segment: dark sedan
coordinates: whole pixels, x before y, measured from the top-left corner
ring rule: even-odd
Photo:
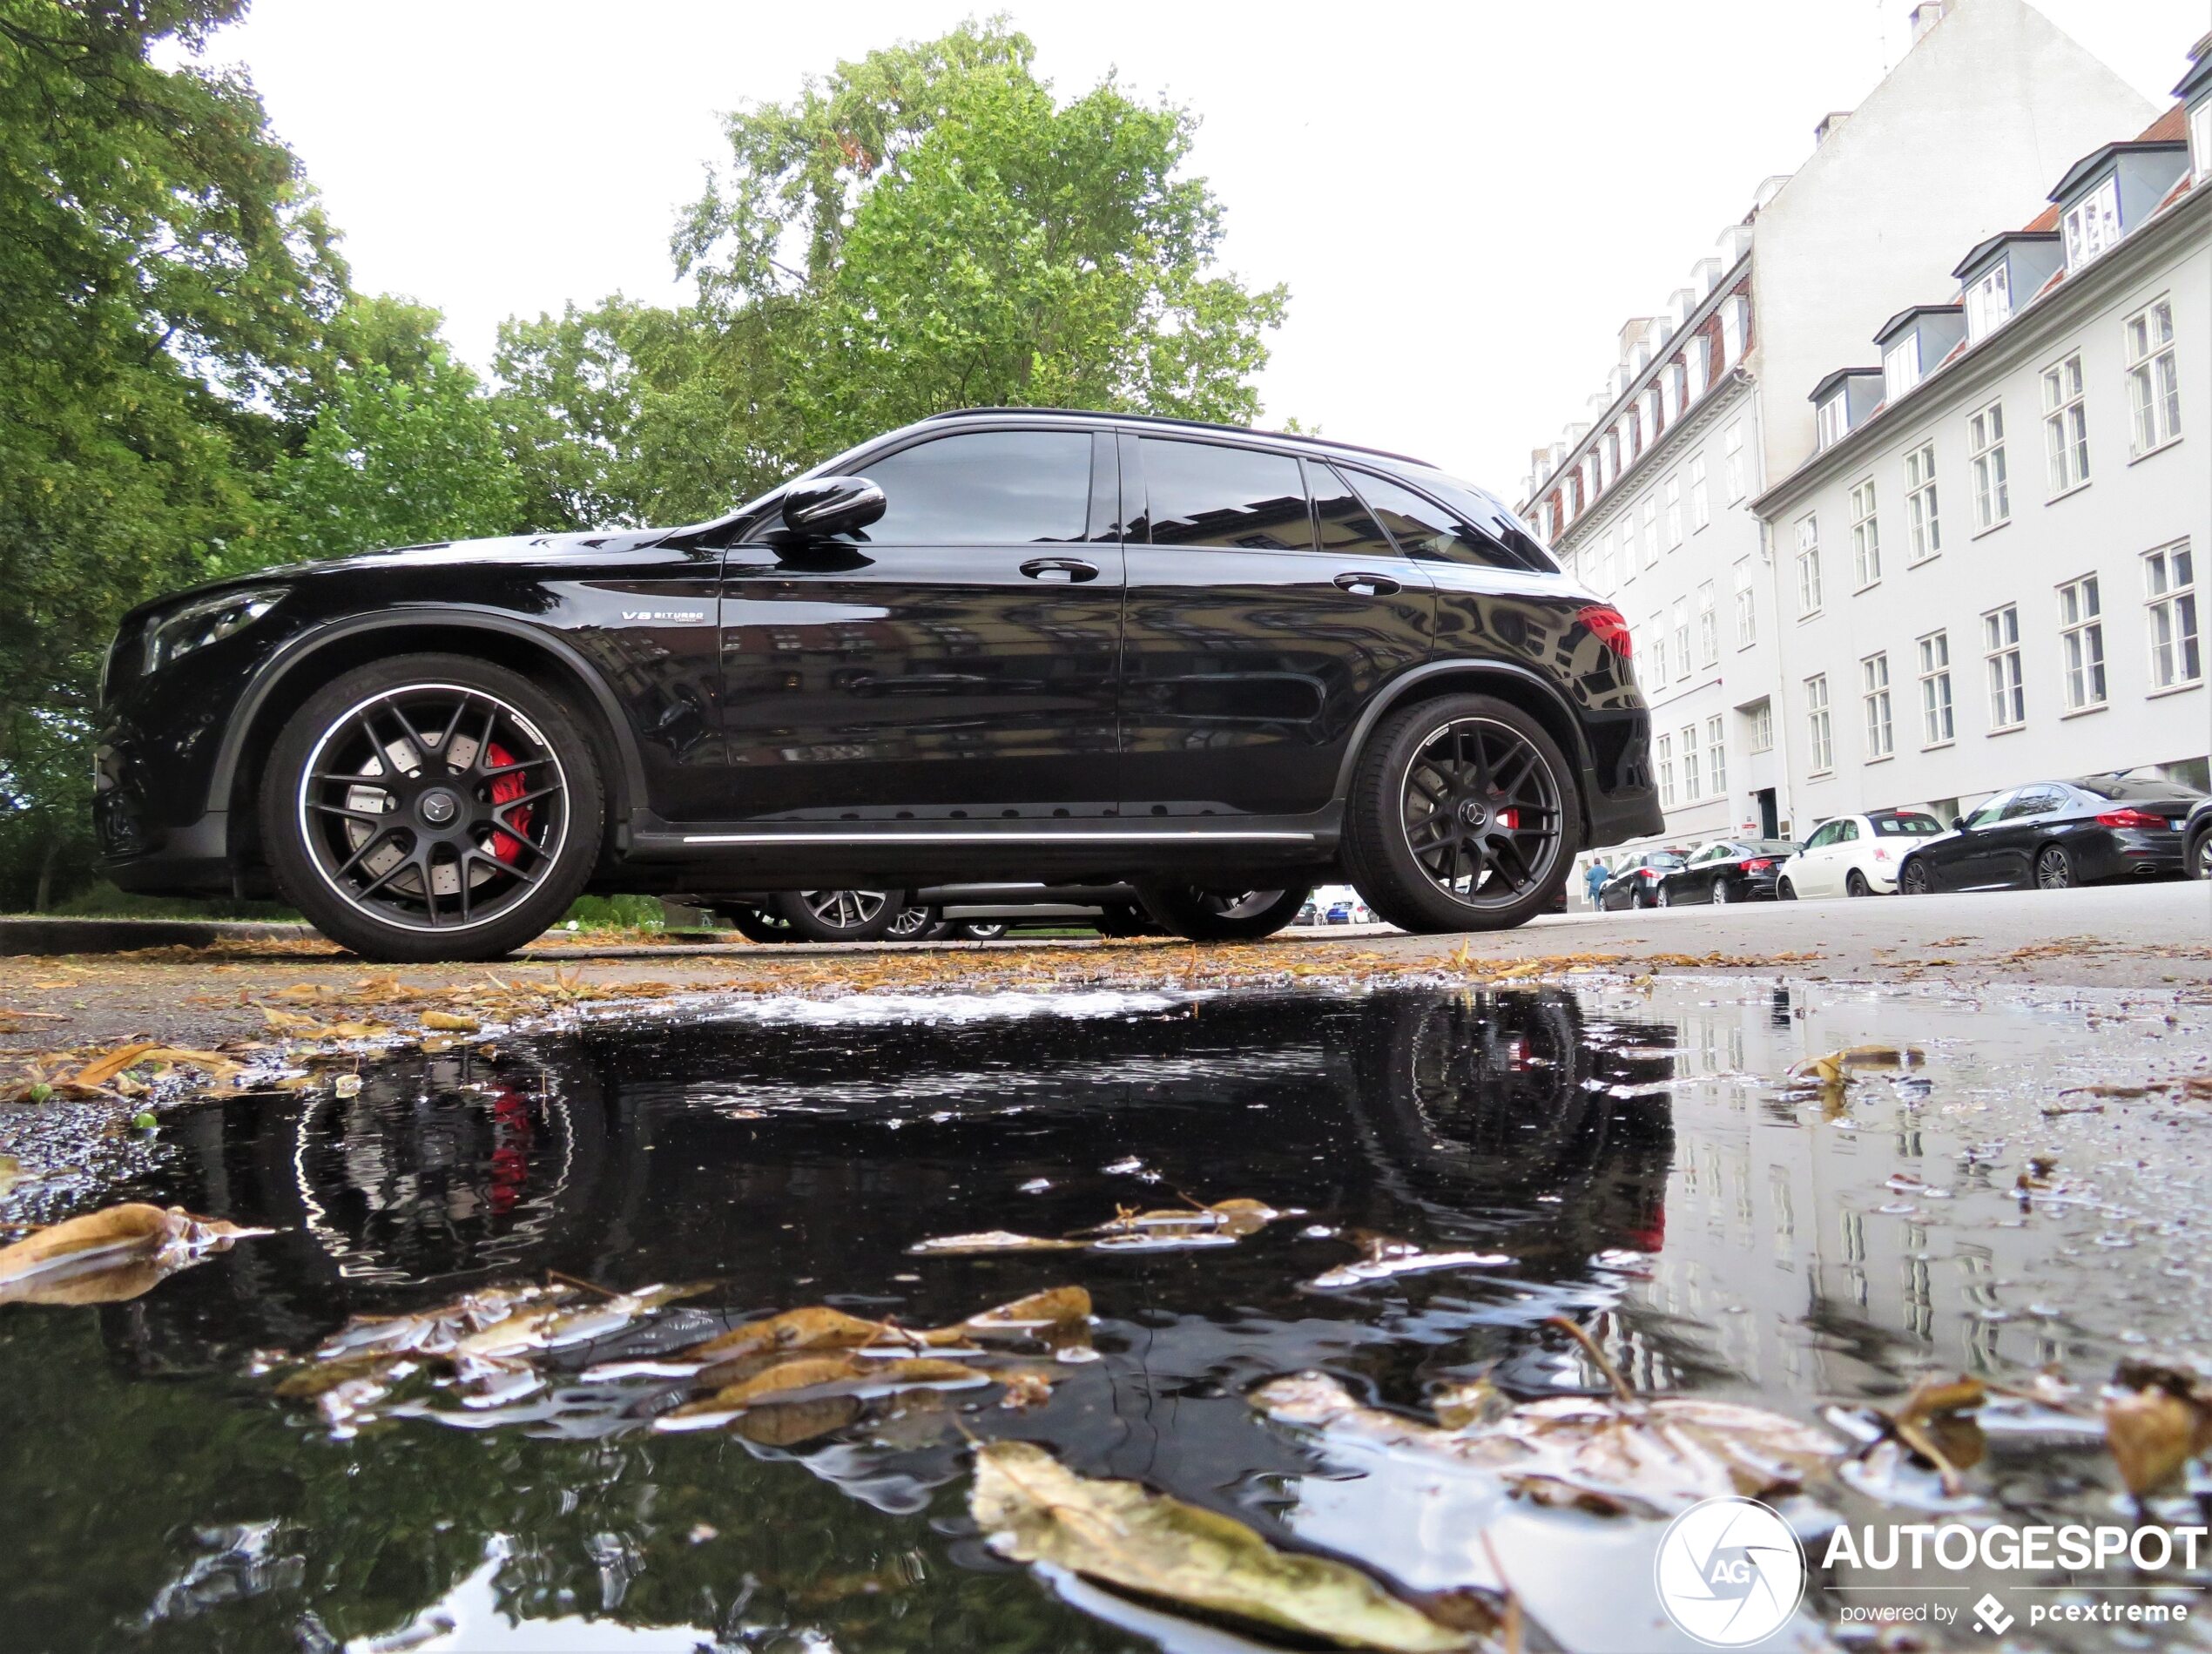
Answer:
[[[1720,904],[1775,898],[1779,865],[1798,847],[1791,841],[1740,840],[1718,841],[1702,847],[1677,869],[1665,874],[1656,881],[1656,903],[1662,907],[1701,903]]]
[[[2185,869],[2192,878],[2212,879],[2212,798],[2207,798],[2197,804],[2188,818],[2183,834],[2185,841]]]
[[[1916,847],[1899,869],[1900,888],[1905,894],[2012,888],[2063,888],[2083,883],[2175,876],[2184,872],[2185,827],[2191,813],[2207,795],[2196,789],[2158,776],[2101,774],[2062,780],[2034,782],[1994,796],[1947,834]]]
[[[1602,910],[1648,908],[1656,905],[1656,891],[1660,879],[1684,866],[1684,857],[1676,851],[1664,850],[1645,853],[1629,861],[1615,870],[1599,889],[1595,905]]]

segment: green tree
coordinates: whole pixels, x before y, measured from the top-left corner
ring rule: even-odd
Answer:
[[[242,10],[242,0],[0,0],[0,808],[10,813],[0,839],[38,845],[33,877],[86,859],[89,757],[81,747],[100,657],[121,610],[245,555],[258,513],[252,474],[296,440],[316,395],[315,372],[345,286],[345,270],[293,155],[273,138],[249,82],[196,61],[208,34]],[[0,899],[19,902],[31,895],[19,862],[0,868]]]
[[[524,478],[510,459],[475,374],[451,357],[435,334],[436,312],[387,298],[347,311],[341,332],[361,358],[341,366],[300,451],[281,457],[274,468],[269,527],[255,550],[300,558],[317,558],[398,544],[513,532],[523,527]]]

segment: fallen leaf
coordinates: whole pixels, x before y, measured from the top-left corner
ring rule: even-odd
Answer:
[[[115,1048],[91,1062],[69,1077],[67,1083],[77,1086],[97,1087],[103,1085],[124,1070],[162,1049],[159,1042],[138,1042]]]
[[[44,1227],[0,1251],[0,1303],[80,1304],[121,1301],[139,1296],[166,1276],[231,1245],[236,1239],[270,1233],[270,1230],[244,1228],[223,1220],[202,1219],[179,1209],[129,1202]]]
[[[952,1328],[936,1329],[924,1337],[934,1339],[942,1333],[972,1333],[987,1335],[995,1333],[1031,1333],[1042,1329],[1061,1329],[1085,1325],[1092,1313],[1092,1300],[1088,1291],[1081,1286],[1061,1286],[1042,1291],[977,1313]]]
[[[1410,1243],[1387,1237],[1369,1235],[1359,1239],[1366,1255],[1360,1259],[1327,1271],[1305,1283],[1309,1288],[1325,1291],[1339,1290],[1407,1274],[1459,1268],[1507,1266],[1518,1261],[1513,1255],[1460,1251],[1427,1252]]]
[[[421,1014],[420,1020],[423,1027],[438,1032],[470,1033],[480,1031],[482,1024],[477,1017],[430,1009]]]
[[[741,1325],[689,1350],[688,1355],[713,1361],[733,1360],[765,1353],[806,1349],[837,1349],[858,1347],[883,1340],[887,1329],[884,1322],[862,1320],[830,1307],[819,1306],[789,1311]]]
[[[970,1255],[1000,1252],[1082,1250],[1089,1244],[1082,1240],[1041,1238],[1002,1231],[991,1231],[924,1239],[906,1249],[912,1255]]]
[[[1446,1626],[1344,1562],[1281,1550],[1241,1522],[1127,1482],[1082,1477],[1066,1469],[1042,1448],[1023,1441],[995,1441],[978,1447],[969,1510],[993,1551],[1017,1561],[1055,1565],[1117,1589],[1340,1646],[1404,1651],[1407,1654],[1482,1646],[1473,1634]]]
[[[831,1434],[854,1423],[865,1411],[862,1401],[850,1395],[824,1397],[810,1401],[774,1403],[752,1408],[737,1418],[732,1426],[736,1434],[765,1447],[790,1447]]]
[[[2107,1443],[2128,1491],[2139,1496],[2153,1493],[2172,1481],[2194,1454],[2201,1420],[2189,1403],[2165,1390],[2155,1388],[2124,1393],[2107,1398],[2102,1409]]]

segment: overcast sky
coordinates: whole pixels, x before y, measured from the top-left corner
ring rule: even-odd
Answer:
[[[1188,105],[1203,120],[1192,162],[1227,208],[1226,264],[1252,284],[1288,283],[1291,303],[1263,381],[1267,423],[1293,416],[1342,439],[1405,449],[1514,495],[1533,446],[1549,441],[1603,380],[1623,318],[1658,311],[1765,177],[1795,169],[1822,114],[1854,106],[1905,49],[1909,0],[1576,0],[1301,6],[1028,1],[1005,8],[1038,44],[1038,70],[1069,98],[1116,69],[1126,90]],[[256,0],[246,22],[218,36],[211,57],[244,63],[328,203],[360,287],[405,294],[443,308],[458,351],[483,365],[499,321],[623,292],[655,301],[678,299],[666,246],[675,217],[720,145],[718,111],[793,96],[804,74],[991,8],[930,0],[802,5],[590,0]],[[2148,96],[2162,101],[2212,20],[2212,0],[2047,0],[2041,10]]]

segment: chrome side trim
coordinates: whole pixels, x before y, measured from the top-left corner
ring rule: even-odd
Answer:
[[[1085,832],[872,832],[864,828],[840,832],[697,834],[683,835],[683,843],[703,845],[989,843],[994,842],[1122,842],[1251,841],[1314,842],[1318,835],[1306,832],[1246,830]]]

